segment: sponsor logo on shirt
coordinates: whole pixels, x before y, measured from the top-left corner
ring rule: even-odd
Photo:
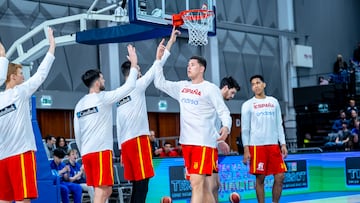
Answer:
[[[98,108],[96,107],[93,107],[86,109],[76,113],[77,117],[80,118],[91,114],[96,113],[98,112]]]
[[[5,115],[11,112],[16,110],[17,108],[15,104],[12,104],[2,109],[0,109],[0,117]]]
[[[270,103],[254,103],[253,106],[254,110],[255,108],[255,112],[256,116],[275,116],[275,112],[274,110],[275,106],[274,104],[269,102]]]
[[[256,112],[256,116],[274,116],[275,114],[275,112],[273,111],[259,111],[261,112]]]
[[[118,107],[122,105],[131,101],[132,100],[130,95],[122,99],[118,102],[116,104],[117,108]]]
[[[259,104],[255,103],[254,105],[253,103],[254,109],[265,108],[270,107],[274,108],[276,106],[272,103],[261,103]]]
[[[198,105],[198,100],[187,98],[182,98],[181,101],[183,103],[195,105]]]
[[[200,96],[201,96],[201,91],[197,90],[199,89],[184,88],[181,90],[181,93],[185,93],[194,94]]]

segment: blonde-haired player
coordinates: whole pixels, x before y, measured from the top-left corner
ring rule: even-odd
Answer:
[[[30,109],[29,100],[32,95],[46,79],[54,60],[55,44],[55,40],[53,35],[53,31],[50,27],[48,30],[48,37],[50,46],[48,52],[38,68],[37,72],[28,80],[24,82],[24,77],[22,71],[22,66],[18,64],[10,63],[8,67],[6,83],[6,88],[4,92],[0,92],[0,164],[2,168],[0,175],[0,202],[5,203],[9,203],[13,201],[30,203],[30,199],[34,199],[38,197],[36,179],[36,170],[35,151],[37,150],[35,142],[35,138],[32,127],[30,115]]]

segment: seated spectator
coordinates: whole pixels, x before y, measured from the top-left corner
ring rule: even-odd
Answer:
[[[360,125],[360,121],[356,121],[355,123],[355,127],[351,130],[351,137],[349,143],[350,150],[358,150],[360,145],[359,144],[359,135],[360,131],[359,127]]]
[[[348,127],[349,125],[349,129],[351,129],[355,127],[355,122],[359,120],[357,111],[355,110],[351,110],[350,113],[351,111],[350,116],[349,123]]]
[[[330,141],[325,144],[325,148],[329,150],[333,149],[337,150],[341,150],[345,149],[345,151],[349,151],[350,150],[349,146],[350,136],[351,138],[351,133],[348,129],[347,127],[347,123],[345,122],[343,122],[342,127],[343,125],[343,129],[338,132],[335,141]]]
[[[328,85],[329,83],[329,81],[322,76],[321,75],[318,79],[319,81],[319,85]]]
[[[59,149],[63,151],[66,156],[67,156],[69,152],[69,148],[64,137],[60,136],[61,137],[57,137],[56,140],[56,149]]]
[[[152,151],[153,158],[154,157],[158,157],[160,153],[159,147],[157,141],[156,143],[155,131],[151,130],[150,132],[150,136],[149,137],[151,145]]]
[[[346,109],[346,114],[347,112],[348,116],[351,116],[351,111],[354,110],[358,113],[358,107],[356,105],[356,101],[354,99],[350,99],[348,105]]]
[[[75,183],[67,182],[68,180],[69,182],[69,177],[70,167],[64,163],[63,164],[62,160],[65,156],[63,150],[59,149],[55,149],[53,155],[53,159],[50,164],[50,166],[54,174],[60,177],[60,187],[61,197],[62,203],[69,203],[69,194],[72,193],[73,195],[74,203],[81,203],[82,199],[82,189],[80,185]]]
[[[174,149],[171,144],[172,143],[166,142],[165,142],[163,147],[161,151],[159,156],[162,157],[175,157],[179,156],[176,150],[174,150]]]
[[[336,61],[334,62],[333,69],[334,74],[341,74],[342,71],[346,71],[348,70],[348,66],[346,62],[343,59],[342,55],[338,53]]]
[[[45,149],[45,151],[47,155],[48,159],[53,158],[53,151],[55,148],[56,138],[52,135],[48,135],[45,139],[46,144]]]
[[[94,188],[91,186],[89,186],[86,184],[85,173],[83,166],[76,162],[76,161],[78,157],[78,153],[76,149],[71,149],[69,152],[69,161],[67,165],[70,167],[69,176],[69,182],[75,183],[80,185],[81,186],[82,190],[88,192],[91,202],[95,201],[94,200]]]
[[[349,123],[349,122],[346,117],[346,114],[344,110],[340,110],[339,113],[339,118],[336,120],[335,121],[332,127],[332,132],[337,132],[341,130],[342,128],[342,123],[345,122]]]

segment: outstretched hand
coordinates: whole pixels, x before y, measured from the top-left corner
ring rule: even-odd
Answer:
[[[173,44],[174,43],[176,42],[177,36],[181,35],[181,32],[179,30],[178,31],[174,25],[172,31],[172,32],[169,40],[166,46],[166,49],[170,51],[171,47]]]
[[[53,33],[53,29],[50,27],[48,27],[48,38],[50,47],[49,48],[49,52],[53,54],[54,54],[56,45],[55,40]]]
[[[0,57],[5,57],[6,56],[6,52],[4,47],[2,43],[0,41]]]
[[[165,39],[162,39],[157,48],[156,58],[157,60],[161,60],[162,56],[164,55],[165,47],[164,45]]]
[[[131,67],[137,68],[139,72],[138,60],[135,47],[130,44],[127,46],[128,54],[127,59],[130,61],[131,65]]]

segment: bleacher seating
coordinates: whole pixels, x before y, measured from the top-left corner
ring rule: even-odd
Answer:
[[[113,193],[110,198],[110,202],[112,202],[115,200],[116,203],[125,203],[130,202],[131,195],[132,191],[132,183],[124,178],[124,169],[120,164],[119,162],[115,162],[113,166],[114,180]]]

